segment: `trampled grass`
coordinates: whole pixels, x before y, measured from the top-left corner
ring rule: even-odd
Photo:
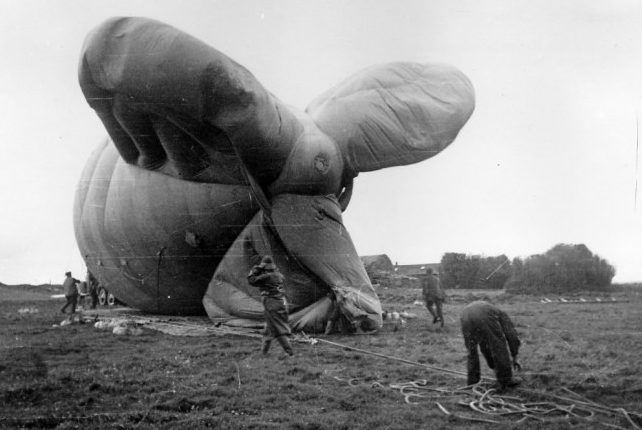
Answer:
[[[411,398],[409,404],[395,384],[423,380],[434,389],[450,390],[466,384],[464,376],[436,370],[465,371],[466,356],[458,320],[459,311],[468,302],[480,297],[493,301],[511,316],[522,338],[521,361],[524,386],[513,394],[531,402],[541,398],[533,393],[542,392],[568,397],[568,390],[601,405],[642,413],[642,290],[630,289],[613,294],[617,302],[585,303],[541,303],[539,297],[509,296],[496,292],[474,291],[450,291],[450,301],[445,305],[446,327],[438,329],[423,306],[414,303],[421,298],[419,289],[386,289],[379,292],[385,309],[412,312],[417,318],[407,318],[404,325],[388,322],[378,334],[368,335],[318,337],[335,343],[294,343],[296,354],[290,359],[275,345],[267,357],[260,355],[258,339],[241,336],[177,337],[146,329],[142,336],[118,336],[86,324],[52,327],[61,321],[60,301],[0,302],[0,428],[242,428],[337,429],[492,428],[607,428],[596,421],[625,428],[642,425],[637,417],[614,414],[595,417],[593,421],[572,417],[541,422],[532,418],[517,424],[507,416],[497,425],[465,418],[489,418],[457,404],[458,397]],[[38,308],[38,313],[18,313],[24,307]],[[483,375],[493,377],[492,372],[482,363]],[[452,415],[448,416],[436,405],[437,401]]]

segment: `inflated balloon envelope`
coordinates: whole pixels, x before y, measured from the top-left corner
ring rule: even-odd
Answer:
[[[104,124],[110,137],[95,150],[84,170],[76,194],[74,217],[77,242],[89,270],[120,300],[144,311],[169,314],[198,314],[205,310],[210,317],[240,323],[261,320],[263,311],[258,291],[247,284],[247,272],[266,254],[271,254],[286,278],[286,294],[294,329],[321,331],[336,305],[346,319],[362,330],[375,330],[382,325],[380,304],[341,217],[351,197],[353,179],[361,172],[418,162],[434,156],[453,141],[474,110],[474,90],[469,80],[459,70],[446,65],[397,62],[375,66],[363,70],[314,100],[304,112],[285,105],[261,86],[250,72],[214,48],[166,24],[143,18],[113,18],[100,25],[86,38],[79,67],[79,80],[83,93]]]

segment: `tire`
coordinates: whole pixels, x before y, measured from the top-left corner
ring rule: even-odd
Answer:
[[[108,300],[108,294],[106,290],[102,287],[99,287],[98,292],[98,303],[100,306],[104,306],[107,304]]]

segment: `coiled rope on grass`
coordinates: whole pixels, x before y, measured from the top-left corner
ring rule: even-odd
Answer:
[[[627,429],[613,424],[596,421],[597,414],[612,417],[624,418],[631,427],[636,430],[642,429],[635,420],[642,422],[642,414],[627,411],[623,408],[613,408],[597,404],[564,387],[561,388],[575,398],[570,398],[546,392],[517,388],[516,391],[539,397],[547,397],[555,400],[546,402],[527,402],[520,398],[502,395],[494,389],[487,386],[493,379],[482,377],[482,384],[451,389],[440,387],[430,387],[425,379],[398,384],[391,384],[389,388],[397,390],[403,395],[406,402],[410,404],[417,404],[411,399],[438,399],[442,401],[451,398],[459,398],[457,405],[464,406],[484,417],[472,416],[451,412],[438,401],[434,402],[440,411],[447,415],[467,420],[492,423],[509,422],[522,422],[528,419],[546,422],[565,420],[573,418],[596,422],[609,427],[620,429]],[[304,333],[293,336],[295,342],[314,344],[321,343],[336,347],[424,368],[431,371],[448,374],[459,377],[467,377],[466,372],[438,367],[363,349],[323,339],[310,337]],[[260,334],[244,330],[230,330],[219,327],[207,327],[206,333],[200,334],[237,335],[259,338]],[[159,323],[174,328],[198,328],[201,325],[179,321]],[[348,379],[348,384],[353,387],[357,386],[358,379]],[[160,330],[158,321],[155,326],[147,321],[146,326]],[[383,384],[376,382],[372,384],[374,388],[386,388]],[[516,421],[506,420],[517,416],[521,417]]]
[[[611,418],[622,418],[635,430],[641,429],[634,419],[642,422],[642,415],[622,408],[611,408],[591,401],[565,387],[560,388],[575,398],[571,398],[550,393],[516,387],[515,392],[554,399],[550,401],[529,402],[517,396],[509,396],[499,392],[490,385],[491,378],[482,377],[482,381],[477,384],[450,389],[442,386],[432,386],[424,379],[400,383],[394,383],[386,386],[377,381],[369,383],[371,388],[389,388],[399,392],[408,404],[419,404],[412,399],[426,399],[434,402],[438,409],[446,415],[465,420],[490,423],[520,423],[530,419],[545,423],[565,421],[572,418],[589,422],[598,423],[607,427],[626,430],[628,428],[598,420],[598,414]],[[467,372],[433,366],[405,359],[354,347],[325,339],[311,338],[304,334],[296,340],[313,344],[320,343],[361,353],[416,366],[436,372],[467,378]],[[441,403],[449,399],[456,400],[454,406],[462,406],[481,415],[477,416],[453,412],[449,410]],[[355,387],[361,385],[358,378],[343,379],[335,376],[336,380],[347,382],[348,386]]]

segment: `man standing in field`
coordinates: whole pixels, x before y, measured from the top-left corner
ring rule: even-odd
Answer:
[[[61,309],[61,313],[66,313],[66,308],[71,305],[71,314],[75,313],[77,303],[78,293],[76,283],[79,281],[73,278],[71,272],[66,272],[65,275],[66,277],[62,285],[66,300],[65,305]]]
[[[265,328],[263,334],[264,335],[262,349],[263,355],[268,353],[272,340],[276,339],[288,355],[293,356],[293,351],[288,338],[291,334],[291,330],[288,321],[288,314],[285,296],[283,288],[285,277],[280,273],[271,256],[266,255],[262,259],[260,264],[253,267],[248,276],[249,285],[259,288],[264,308]]]
[[[422,293],[426,307],[433,317],[433,324],[440,322],[442,328],[444,325],[444,320],[442,312],[442,305],[446,297],[440,285],[440,281],[437,273],[432,268],[428,268],[425,275],[422,280]]]
[[[461,324],[465,345],[468,351],[467,374],[469,386],[480,381],[480,364],[478,352],[478,345],[490,368],[494,369],[500,391],[516,386],[521,383],[521,379],[513,377],[512,369],[519,370],[521,367],[516,359],[520,345],[520,341],[512,322],[506,313],[493,305],[485,301],[476,301],[466,305],[461,314]]]
[[[92,273],[88,269],[86,276],[86,281],[89,289],[89,293],[91,300],[91,309],[96,309],[98,301],[98,281]]]

